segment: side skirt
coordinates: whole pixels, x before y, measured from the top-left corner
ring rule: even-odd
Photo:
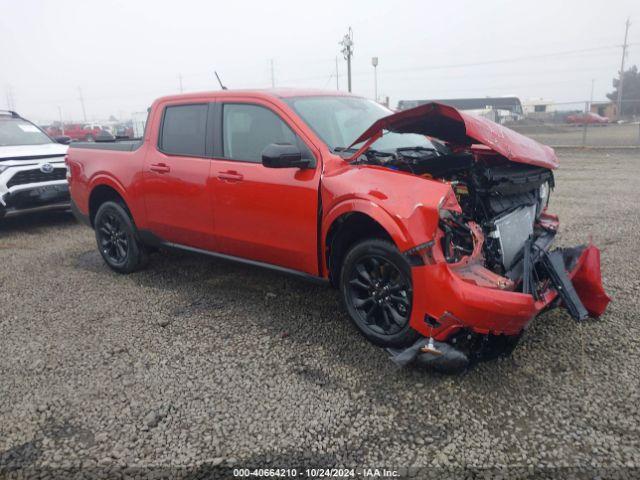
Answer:
[[[316,284],[326,285],[330,282],[327,279],[304,272],[267,263],[235,256],[174,243],[165,241],[154,234],[143,230],[138,232],[141,241],[146,245],[156,247],[189,252],[204,255],[211,257],[239,263],[269,269],[281,273],[297,277]]]

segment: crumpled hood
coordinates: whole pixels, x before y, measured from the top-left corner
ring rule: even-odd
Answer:
[[[67,152],[68,146],[56,143],[46,143],[48,144],[32,145],[6,146],[0,146],[0,161],[5,160],[19,160],[23,158],[36,157],[41,157],[43,158],[57,156],[64,156]]]
[[[485,118],[471,115],[461,112],[454,108],[437,102],[433,102],[389,115],[374,122],[353,144],[354,145],[368,140],[384,130],[400,133],[414,133],[433,137],[457,146],[469,146],[473,144],[482,144],[511,161],[553,169],[558,167],[558,160],[553,149]]]

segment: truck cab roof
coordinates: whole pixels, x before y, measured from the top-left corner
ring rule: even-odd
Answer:
[[[359,97],[361,96],[345,92],[334,90],[313,89],[291,88],[271,88],[269,89],[246,89],[222,90],[198,92],[165,96],[157,99],[156,102],[162,102],[179,100],[198,99],[205,97],[215,98],[234,97],[240,96],[249,97],[271,99],[278,99],[309,96],[346,96]]]

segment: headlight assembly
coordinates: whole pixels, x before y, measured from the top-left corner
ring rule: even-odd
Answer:
[[[550,183],[547,181],[540,186],[538,190],[538,205],[537,212],[536,216],[540,216],[540,214],[544,211],[548,204],[550,195],[551,187]]]

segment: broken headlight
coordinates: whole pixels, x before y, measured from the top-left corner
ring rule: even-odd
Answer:
[[[536,218],[540,216],[542,212],[546,209],[548,204],[551,190],[551,185],[549,181],[547,181],[540,186],[538,190],[538,203],[536,213]]]

